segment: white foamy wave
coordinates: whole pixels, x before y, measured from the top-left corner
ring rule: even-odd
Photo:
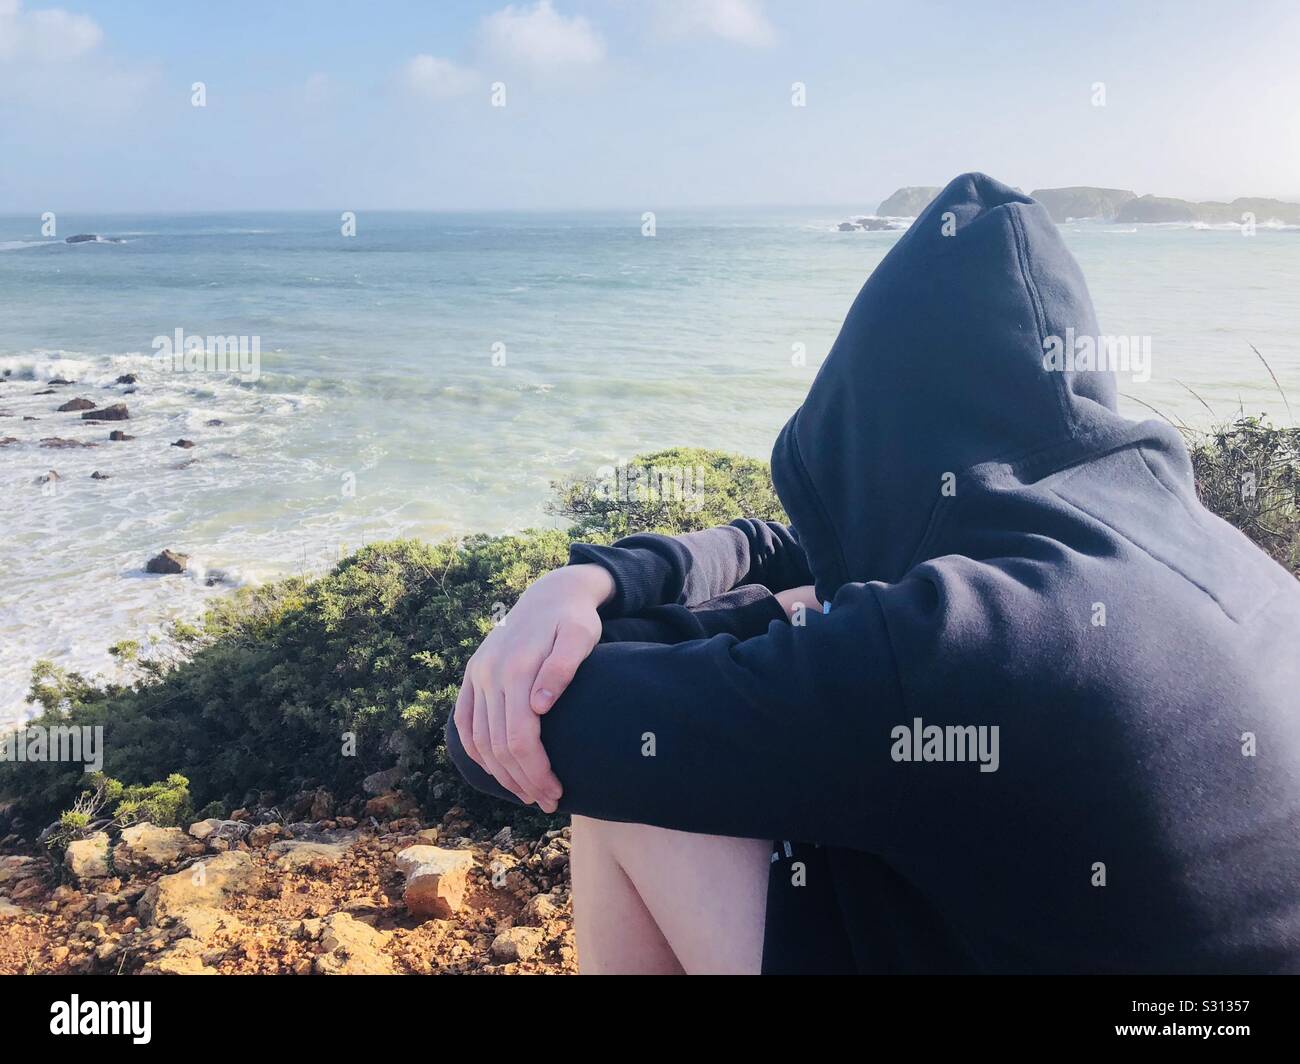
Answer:
[[[0,241],[0,252],[7,251],[15,251],[35,247],[43,246],[60,242],[51,240],[37,241],[9,240],[11,241]]]

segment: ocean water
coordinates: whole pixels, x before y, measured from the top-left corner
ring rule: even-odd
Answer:
[[[640,213],[358,213],[356,236],[344,237],[333,213],[58,216],[58,240],[41,237],[39,217],[0,216],[0,410],[0,436],[18,440],[0,449],[0,722],[20,719],[32,663],[41,656],[90,673],[112,674],[107,647],[121,638],[149,639],[171,617],[191,617],[229,585],[318,570],[365,542],[401,535],[428,537],[556,524],[544,511],[551,480],[601,469],[648,450],[676,444],[713,446],[766,456],[776,432],[799,402],[860,285],[899,234],[835,231],[849,208],[661,212],[654,237],[643,236]],[[1277,390],[1250,345],[1260,349],[1300,409],[1300,231],[1122,227],[1079,223],[1063,229],[1089,280],[1103,331],[1152,337],[1151,379],[1120,381],[1128,413],[1149,416],[1138,400],[1195,426],[1245,410],[1287,418]],[[154,363],[154,338],[184,334],[256,337],[261,374],[165,372]],[[71,397],[129,404],[131,421],[93,424],[54,408]],[[146,576],[143,563],[165,546],[192,555],[185,577]],[[56,451],[38,445],[50,435],[95,442],[95,448]],[[95,232],[124,242],[65,244],[62,236]],[[139,377],[133,395],[112,382],[127,372]],[[77,383],[39,396],[55,375]],[[113,427],[138,438],[109,444]],[[807,364],[791,364],[797,344]]]

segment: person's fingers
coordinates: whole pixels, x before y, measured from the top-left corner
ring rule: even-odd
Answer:
[[[473,684],[467,672],[460,689],[454,711],[453,720],[463,748],[473,761],[486,771],[490,771],[479,754],[473,733],[474,703]]]
[[[530,704],[536,713],[544,713],[550,710],[571,681],[578,668],[590,653],[593,645],[590,634],[578,626],[562,624],[557,632],[552,649],[540,668],[532,690]]]
[[[513,681],[505,691],[507,740],[506,745],[526,784],[537,798],[538,805],[547,813],[555,812],[562,791],[558,780],[553,773],[541,740],[541,718],[532,711],[528,703],[530,677],[522,676]]]
[[[489,704],[482,688],[475,683],[474,694],[474,712],[473,727],[474,741],[482,761],[483,767],[505,788],[524,800],[522,789],[514,778],[498,761],[493,750]]]
[[[509,776],[516,782],[512,789],[527,804],[533,804],[537,799],[527,778],[515,759],[509,747],[505,697],[503,692],[495,687],[484,691],[490,723],[491,744],[493,757]]]

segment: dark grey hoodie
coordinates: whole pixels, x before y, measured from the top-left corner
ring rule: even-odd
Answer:
[[[1099,336],[1085,282],[1043,207],[1008,187],[976,173],[952,181],[866,281],[804,403],[779,436],[771,463],[778,492],[798,531],[752,521],[686,537],[635,536],[611,548],[575,547],[574,560],[605,564],[619,589],[606,613],[638,639],[659,627],[679,634],[671,646],[625,641],[599,645],[543,724],[543,741],[565,791],[560,811],[708,833],[774,839],[764,966],[768,971],[1300,972],[1300,584],[1198,501],[1183,440],[1165,423],[1128,421],[1116,412],[1114,374],[1053,359],[1057,339]],[[829,609],[792,626],[766,594],[741,591],[729,623],[721,596],[746,583],[780,591],[812,580]],[[447,745],[467,780],[505,796],[466,756],[451,726]]]

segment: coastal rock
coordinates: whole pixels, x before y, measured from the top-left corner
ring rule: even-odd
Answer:
[[[117,377],[114,382],[115,385],[133,385],[137,383],[137,376],[133,373],[127,373]]]
[[[397,783],[401,780],[402,772],[398,766],[373,773],[365,777],[362,782],[362,788],[365,794],[372,796],[379,796],[393,791]]]
[[[217,840],[224,840],[228,842],[236,842],[247,836],[251,829],[251,825],[244,821],[211,818],[191,824],[187,833],[194,839],[211,844]]]
[[[59,377],[56,377],[49,380],[47,383],[52,386],[63,386],[75,384],[75,381],[70,380]]]
[[[111,475],[102,472],[97,470],[92,472],[91,479],[98,480],[104,480],[111,479]]]
[[[18,438],[9,436],[11,437],[6,437],[0,438],[0,446],[5,446],[20,442]]]
[[[63,412],[86,411],[95,409],[96,405],[94,402],[83,398],[75,398],[64,403],[56,408],[56,412]]]
[[[190,556],[177,553],[165,548],[161,553],[150,559],[146,566],[146,572],[156,574],[164,574],[168,575],[184,573]]]
[[[40,446],[53,449],[86,448],[98,446],[96,443],[65,438],[55,437],[49,437],[40,439]]]
[[[123,442],[136,439],[136,437],[128,434],[121,430],[112,430],[109,437],[110,441]]]
[[[185,853],[189,840],[181,829],[173,827],[159,827],[146,822],[122,829],[120,842],[114,851],[115,866],[125,869],[144,869],[169,866]]]
[[[837,229],[842,232],[847,232],[856,231],[858,227],[854,224],[850,222],[842,222],[838,224]]]
[[[186,449],[192,448],[196,445],[193,441],[182,438],[172,443],[171,446]]]
[[[320,942],[324,951],[315,961],[315,972],[324,975],[381,975],[396,974],[393,962],[383,951],[391,936],[355,919],[347,913],[335,913],[322,921]]]
[[[144,924],[153,925],[164,918],[175,917],[189,909],[202,907],[217,908],[225,898],[234,893],[251,889],[257,881],[258,873],[251,856],[244,851],[230,851],[198,862],[186,869],[160,878],[145,891],[138,904],[137,913]]]
[[[102,830],[82,839],[71,842],[65,851],[64,862],[67,869],[76,879],[100,878],[107,877],[109,873],[108,861],[109,849],[109,838]]]
[[[279,864],[283,867],[312,872],[324,872],[344,858],[355,841],[355,837],[348,837],[335,842],[328,842],[289,840],[277,842],[269,846],[269,852],[277,856]]]
[[[539,928],[524,926],[515,926],[502,931],[492,940],[491,951],[494,959],[501,963],[512,963],[531,958],[538,950],[544,941],[545,933]]]
[[[430,845],[414,845],[404,849],[397,855],[397,867],[405,876],[403,900],[410,912],[419,917],[434,917],[445,919],[460,911],[464,902],[469,873],[474,865],[472,852],[465,850],[450,850]]]
[[[1082,186],[1037,189],[1030,193],[1031,197],[1041,203],[1055,222],[1060,223],[1075,220],[1096,220],[1106,222],[1114,221],[1123,205],[1137,198],[1135,193],[1129,190]]]
[[[381,819],[391,819],[416,815],[419,810],[418,804],[412,796],[400,791],[395,791],[372,798],[367,802],[364,808],[365,815]]]
[[[876,212],[877,217],[897,217],[912,218],[917,217],[942,189],[936,186],[910,186],[900,188],[879,205]]]
[[[1171,198],[1146,195],[1132,200],[1122,205],[1115,217],[1116,222],[1151,223],[1193,222],[1200,220],[1196,206],[1188,201]]]
[[[83,420],[105,420],[109,421],[126,420],[130,417],[127,406],[122,403],[116,403],[104,408],[86,412],[82,414]]]

